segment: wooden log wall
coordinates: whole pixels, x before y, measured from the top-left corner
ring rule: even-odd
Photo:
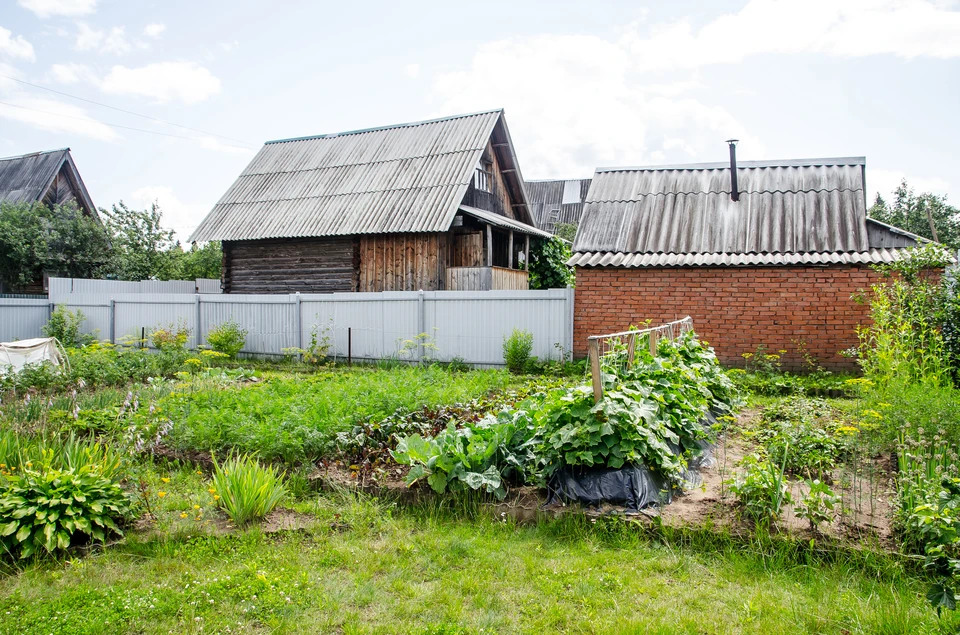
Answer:
[[[359,241],[353,237],[330,237],[307,239],[286,239],[228,242],[223,243],[223,281],[225,293],[253,293],[274,294],[299,292],[304,293],[320,293],[349,292],[357,290],[359,266]]]
[[[446,270],[449,257],[449,235],[442,233],[364,235],[360,237],[360,265],[359,290],[368,292],[391,291],[440,290],[444,288]]]
[[[498,267],[493,267],[492,271],[491,290],[529,290],[528,272],[523,270],[510,269]]]

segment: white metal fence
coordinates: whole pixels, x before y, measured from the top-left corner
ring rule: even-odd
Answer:
[[[279,356],[284,348],[307,348],[315,332],[318,339],[328,338],[334,357],[373,360],[399,356],[414,359],[425,357],[447,361],[456,357],[474,365],[503,365],[502,342],[516,327],[534,334],[534,355],[543,359],[556,359],[572,350],[574,290],[567,289],[540,291],[456,291],[270,295],[114,293],[108,300],[101,294],[72,293],[60,297],[60,301],[0,299],[0,341],[38,337],[55,304],[84,312],[84,331],[114,342],[138,340],[158,327],[181,324],[190,329],[189,347],[204,343],[209,330],[231,319],[249,331],[244,353]]]
[[[154,280],[132,281],[104,280],[50,277],[48,281],[48,296],[52,302],[64,302],[66,296],[77,294],[89,295],[98,294],[107,297],[116,294],[186,294],[200,293],[202,294],[221,293],[220,280],[214,279],[159,281]]]

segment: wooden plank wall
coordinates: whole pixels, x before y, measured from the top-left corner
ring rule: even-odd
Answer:
[[[359,241],[353,237],[329,237],[310,239],[287,239],[229,242],[223,242],[224,256],[224,293],[321,293],[348,292],[357,290],[359,263]]]
[[[490,267],[457,267],[447,269],[446,282],[446,290],[469,291],[485,291],[491,289],[492,280],[491,276],[492,272]]]
[[[453,234],[452,238],[450,266],[455,267],[478,267],[484,265],[484,234],[481,232],[473,232],[469,233],[461,233]]]
[[[492,162],[492,177],[490,183],[491,192],[477,191],[472,180],[461,204],[492,212],[511,218],[517,218],[512,207],[512,202],[502,172],[502,167],[499,163],[491,145],[489,145],[484,153],[484,158]]]
[[[441,233],[364,235],[360,237],[360,265],[359,290],[369,292],[392,291],[443,290],[445,281],[445,273],[449,256],[448,235]]]
[[[492,290],[529,290],[528,272],[522,270],[510,269],[499,267],[492,267]]]

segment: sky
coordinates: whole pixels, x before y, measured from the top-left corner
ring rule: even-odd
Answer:
[[[738,138],[740,160],[866,156],[868,196],[889,195],[903,177],[918,190],[943,194],[960,205],[960,116],[960,2],[945,0],[771,0],[646,2],[485,0],[481,3],[421,2],[311,2],[55,0],[0,0],[0,157],[69,146],[96,206],[108,208],[119,200],[140,208],[157,201],[180,239],[184,241],[248,163],[264,141],[353,130],[503,107],[523,175],[528,179],[589,177],[595,168],[728,160],[726,138]]]

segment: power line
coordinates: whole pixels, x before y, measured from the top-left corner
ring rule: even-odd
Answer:
[[[151,116],[145,115],[71,94],[4,75],[0,75],[0,78],[9,80],[35,88],[43,90],[74,99],[135,116],[198,133],[221,138],[253,146],[254,148],[258,147],[257,144],[218,134],[209,132],[168,121]]]
[[[34,108],[0,101],[0,105],[26,110],[48,115],[69,118],[127,130],[136,131],[161,136],[196,141],[203,141],[195,137],[191,137],[149,130],[117,124],[100,121],[95,119],[42,110]],[[240,146],[228,144],[222,144],[223,146],[248,150],[253,149],[247,146]]]

